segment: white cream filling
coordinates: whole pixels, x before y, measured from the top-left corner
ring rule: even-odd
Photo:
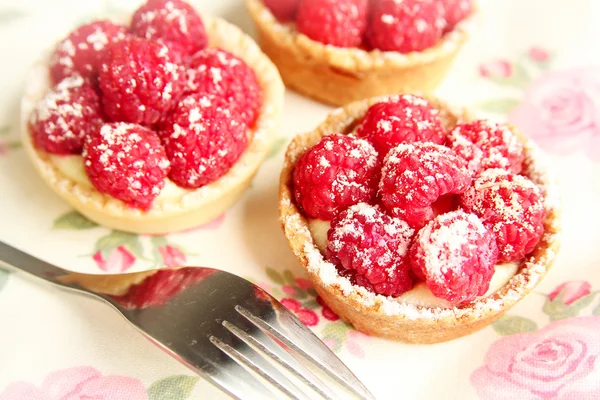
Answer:
[[[49,155],[50,159],[52,163],[63,175],[79,184],[90,187],[93,186],[86,173],[85,170],[83,157],[79,155]],[[178,186],[169,179],[165,179],[165,185],[156,199],[162,199],[179,198],[191,191]]]
[[[394,300],[401,303],[432,308],[453,308],[455,305],[443,299],[436,297],[430,290],[424,282],[418,282],[412,289],[404,293]],[[512,263],[498,264],[495,267],[495,271],[490,283],[489,289],[481,298],[488,297],[506,285],[513,276],[517,273],[519,265],[513,261]],[[323,255],[327,246],[327,234],[331,222],[318,219],[309,219],[308,224],[310,232],[315,243]]]

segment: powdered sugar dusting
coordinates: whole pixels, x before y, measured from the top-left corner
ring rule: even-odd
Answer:
[[[446,280],[448,276],[459,276],[464,275],[463,269],[466,262],[469,262],[473,255],[483,251],[478,247],[479,239],[488,235],[487,230],[479,218],[473,214],[468,214],[461,211],[447,213],[439,216],[419,231],[418,242],[423,259],[425,272],[428,280],[432,279],[440,285],[447,285]]]

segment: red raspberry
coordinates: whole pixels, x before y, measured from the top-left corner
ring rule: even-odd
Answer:
[[[448,145],[460,156],[467,161],[469,170],[475,177],[483,170],[494,168],[501,168],[517,174],[521,172],[524,159],[523,145],[516,135],[505,125],[496,124],[483,120],[478,120],[471,123],[460,124],[448,135]]]
[[[386,209],[394,215],[406,220],[412,227],[420,227],[435,216],[432,204],[442,196],[448,194],[459,194],[465,191],[471,184],[470,174],[464,166],[464,162],[451,150],[445,147],[431,143],[415,143],[413,144],[401,144],[391,150],[384,162],[379,188],[382,202]]]
[[[487,227],[495,234],[500,254],[500,261],[509,262],[521,259],[533,250],[539,241],[544,231],[544,220],[546,212],[544,205],[544,196],[539,187],[526,177],[510,173],[500,169],[490,169],[482,173],[475,181],[474,185],[461,196],[460,201],[463,208],[478,215]]]
[[[365,140],[345,135],[335,134],[324,137],[313,147],[304,153],[297,163],[293,176],[295,200],[308,217],[326,220],[331,220],[341,211],[354,204],[371,201],[376,195],[380,164],[378,160],[377,152],[370,143]]]
[[[368,0],[303,0],[300,4],[297,15],[297,28],[299,32],[318,42],[339,47],[357,47],[361,45],[363,41],[363,37],[367,27],[368,21]]]
[[[445,23],[442,12],[436,1],[430,0],[379,0],[374,2],[370,25],[367,32],[367,36],[372,47],[385,51],[395,51],[403,53],[408,53],[414,51],[420,51],[435,45],[440,40]]]
[[[369,108],[357,130],[357,135],[368,139],[374,146],[382,159],[395,146],[402,143],[425,142],[432,142],[438,144],[444,144],[446,134],[438,115],[438,111],[430,106],[428,101],[420,97],[412,95],[401,95],[384,102],[375,104]]]
[[[225,99],[229,104],[239,112],[249,127],[253,125],[262,103],[262,89],[253,70],[242,60],[230,53],[220,49],[211,48],[198,52],[193,58],[188,69],[188,88],[193,92],[202,92],[214,94]]]
[[[60,42],[53,54],[50,61],[50,73],[54,82],[59,82],[65,77],[77,74],[94,81],[98,74],[101,61],[107,47],[113,43],[124,39],[126,34],[126,28],[107,20],[99,20],[79,27],[71,33],[67,38]]]
[[[414,231],[406,222],[389,216],[383,212],[376,206],[372,206],[365,203],[359,203],[347,209],[334,218],[328,233],[327,257],[333,263],[347,270],[354,271],[354,278],[357,284],[365,287],[375,293],[387,296],[397,297],[412,287],[412,280],[409,274],[410,266],[407,255],[410,244]]]
[[[212,269],[194,268],[188,268],[176,269],[167,268],[158,270],[153,274],[147,277],[141,282],[130,287],[125,295],[117,296],[111,296],[114,300],[125,308],[134,309],[139,309],[160,306],[168,302],[171,298],[204,279],[216,272]]]
[[[79,75],[75,75],[64,79],[56,86],[46,93],[33,112],[30,119],[30,129],[35,145],[41,149],[50,153],[61,154],[77,154],[81,152],[85,137],[99,128],[102,123],[100,100],[92,86]]]
[[[473,7],[472,0],[442,0],[442,4],[444,9],[444,17],[446,21],[446,26],[445,31],[447,32],[452,30],[457,24],[468,16],[472,11]]]
[[[490,281],[494,273],[498,255],[498,251],[493,235],[476,215],[465,213],[462,209],[438,216],[419,231],[410,251],[410,258],[415,275],[424,281],[435,296],[449,301],[453,303],[463,303],[485,294],[489,288]]]
[[[134,34],[147,40],[158,41],[169,47],[172,57],[177,61],[182,61],[206,47],[208,39],[203,22],[200,16],[192,6],[181,0],[149,0],[132,15],[131,30]]]
[[[294,20],[301,0],[264,0],[264,4],[269,8],[271,12],[279,21],[284,22]]]
[[[114,44],[109,48],[102,64],[99,78],[100,88],[104,95],[103,100],[104,111],[112,120],[130,122],[146,125],[153,125],[176,104],[177,99],[183,88],[184,82],[183,75],[180,67],[173,63],[169,54],[168,48],[161,44],[130,36],[124,40]]]
[[[225,174],[239,158],[246,148],[248,141],[247,128],[238,114],[230,109],[227,101],[213,95],[201,93],[197,93],[188,96],[182,100],[161,125],[160,134],[165,144],[166,151],[171,163],[171,170],[170,177],[177,185],[187,188],[198,188],[216,180]]]
[[[97,190],[125,202],[132,207],[144,210],[149,209],[154,198],[158,196],[165,184],[165,180],[169,171],[169,162],[158,137],[154,132],[142,126],[128,123],[103,124],[102,128],[87,137],[83,150],[83,156],[85,160],[85,169],[90,180]]]

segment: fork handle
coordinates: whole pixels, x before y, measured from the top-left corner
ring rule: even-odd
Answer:
[[[69,284],[65,284],[56,278],[66,275],[67,271],[57,267],[21,251],[1,241],[0,242],[0,266],[4,266],[10,269],[17,269],[39,278],[63,287],[72,288]]]

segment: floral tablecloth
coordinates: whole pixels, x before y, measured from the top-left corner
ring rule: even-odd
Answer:
[[[593,0],[517,0],[483,1],[479,30],[455,64],[438,95],[456,103],[472,106],[489,116],[514,123],[546,150],[561,186],[564,206],[562,250],[552,271],[536,290],[494,325],[468,337],[440,345],[412,346],[369,337],[352,330],[318,299],[290,252],[277,222],[276,192],[285,143],[295,134],[312,129],[331,109],[289,92],[280,137],[252,187],[235,207],[213,222],[192,231],[163,237],[135,236],[97,226],[70,209],[40,181],[20,146],[17,120],[19,99],[27,66],[37,58],[41,51],[79,22],[136,7],[136,0],[54,0],[0,0],[0,239],[44,259],[73,270],[96,273],[133,271],[166,265],[203,265],[228,270],[252,279],[282,300],[334,350],[380,399],[600,399],[600,206],[600,48],[600,2]],[[218,399],[224,396],[135,333],[115,312],[100,304],[0,270],[0,400],[124,399]],[[252,33],[251,25],[240,0],[198,1],[207,11],[221,15]]]

